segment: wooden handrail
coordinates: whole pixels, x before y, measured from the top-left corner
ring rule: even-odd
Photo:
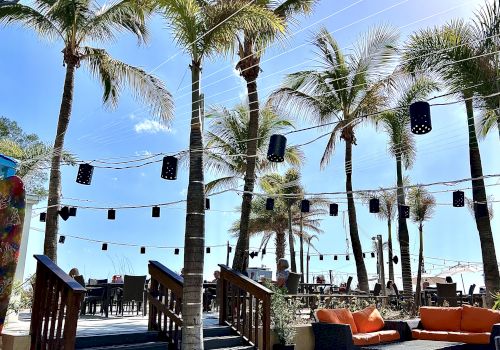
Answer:
[[[221,271],[219,283],[221,284],[220,290],[222,294],[219,299],[220,303],[219,314],[219,322],[221,325],[228,324],[234,328],[239,334],[247,338],[257,349],[266,350],[271,350],[271,324],[270,319],[272,291],[242,274],[232,269],[225,265],[220,264]],[[262,331],[262,339],[259,338],[259,331]]]
[[[34,255],[37,261],[37,265],[31,321],[31,349],[56,350],[60,349],[69,350],[74,349],[75,343],[77,325],[81,302],[85,292],[85,288],[75,281],[46,256],[42,255]]]
[[[171,345],[175,349],[180,349],[181,345],[181,330],[183,323],[181,312],[182,310],[183,278],[160,263],[156,261],[149,261],[148,268],[151,277],[150,286],[147,293],[147,299],[149,303],[149,313],[148,330],[152,330],[159,331]]]

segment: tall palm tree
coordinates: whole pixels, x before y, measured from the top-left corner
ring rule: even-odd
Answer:
[[[428,192],[424,187],[413,187],[408,194],[408,200],[411,213],[412,221],[418,224],[419,234],[419,252],[415,300],[416,310],[420,306],[421,296],[421,281],[423,262],[423,230],[424,222],[432,217],[436,204],[434,196]]]
[[[259,103],[257,83],[257,79],[261,70],[260,65],[260,60],[265,50],[266,43],[276,39],[276,32],[263,31],[262,33],[243,31],[238,34],[238,51],[239,61],[236,67],[247,84],[248,104],[250,115],[247,137],[246,158],[247,165],[244,180],[245,180],[244,189],[247,193],[242,196],[242,202],[240,224],[240,234],[238,238],[233,261],[233,268],[242,271],[244,270],[245,254],[249,246],[249,241],[248,228],[251,209],[252,193],[255,186],[256,174],[256,166],[255,158],[258,148],[257,142],[259,126]],[[258,3],[272,13],[282,19],[284,23],[292,21],[297,15],[310,12],[314,4],[318,0],[259,0]]]
[[[482,52],[482,48],[477,45],[478,41],[472,26],[461,20],[455,20],[441,27],[436,27],[422,30],[413,34],[403,50],[403,55],[406,70],[411,71],[422,69],[437,73],[452,91],[461,91],[457,94],[464,99],[466,109],[467,125],[467,132],[469,143],[469,159],[472,182],[473,201],[483,203],[487,201],[486,191],[484,185],[482,165],[474,119],[473,99],[475,91],[471,87],[491,80],[491,76],[485,73],[482,67],[486,58],[475,57]],[[486,305],[492,306],[491,294],[500,288],[500,278],[493,236],[489,217],[476,215],[475,219],[481,245],[482,256],[486,290]]]
[[[116,39],[116,33],[125,31],[136,35],[140,43],[146,40],[148,33],[144,21],[149,17],[151,8],[135,0],[123,0],[99,7],[91,1],[57,0],[34,0],[27,5],[12,3],[0,7],[0,23],[12,24],[17,23],[34,31],[41,37],[47,39],[56,39],[63,44],[63,62],[66,72],[51,163],[44,249],[44,253],[55,262],[57,258],[58,208],[60,203],[61,183],[61,174],[60,169],[66,132],[70,121],[74,94],[75,72],[83,64],[87,67],[92,76],[102,84],[104,90],[103,99],[104,104],[111,107],[116,105],[123,86],[128,85],[136,97],[147,104],[154,115],[166,121],[171,119],[173,106],[172,98],[161,81],[143,70],[112,58],[104,49],[85,46],[91,43],[108,43]]]
[[[249,112],[247,107],[240,105],[231,110],[224,108],[217,109],[208,114],[206,118],[214,118],[209,128],[205,133],[206,137],[205,163],[206,168],[223,177],[213,180],[206,184],[206,193],[229,188],[236,188],[245,175],[247,167],[246,157],[247,145],[246,140],[249,127]],[[270,107],[260,110],[259,137],[257,144],[255,175],[258,178],[270,171],[277,170],[277,164],[267,160],[266,155],[270,136],[290,129],[294,127],[290,120],[275,113]],[[298,148],[293,146],[286,149],[284,164],[296,167],[302,165],[304,158],[303,152]]]
[[[204,255],[205,221],[204,217],[205,207],[205,193],[203,159],[203,145],[200,94],[200,82],[202,65],[206,57],[231,52],[235,46],[235,33],[245,30],[251,33],[281,31],[283,27],[280,19],[262,7],[243,0],[157,0],[173,32],[174,39],[191,57],[192,107],[189,150],[189,182],[187,194],[187,203],[185,237],[184,271],[183,320],[182,345],[184,349],[203,349],[202,320],[202,294]]]
[[[385,105],[385,97],[382,91],[384,84],[380,79],[385,76],[387,64],[393,57],[393,48],[399,35],[388,26],[380,26],[367,31],[356,43],[353,52],[342,52],[338,43],[330,33],[324,28],[314,37],[313,44],[316,48],[320,67],[315,70],[302,71],[289,75],[283,87],[272,95],[273,104],[279,108],[285,108],[296,114],[311,118],[318,124],[329,122],[335,123],[321,161],[321,167],[326,166],[332,157],[338,139],[345,141],[345,166],[350,236],[356,263],[358,281],[362,290],[368,291],[368,279],[358,232],[355,206],[352,191],[352,147],[356,144],[355,129],[365,119],[366,115],[380,110]]]
[[[391,109],[374,117],[375,122],[382,127],[389,137],[389,151],[396,161],[397,191],[397,205],[405,205],[405,197],[403,168],[408,169],[412,167],[416,156],[415,142],[414,137],[410,130],[410,119],[408,107],[413,102],[426,99],[431,92],[437,89],[437,85],[436,81],[428,77],[421,75],[414,77],[406,75],[401,75],[401,72],[395,72],[392,81],[387,90],[387,94]],[[412,285],[412,278],[409,245],[409,234],[406,219],[398,215],[398,237],[400,245],[401,263],[403,286],[404,291],[409,294],[413,292]]]

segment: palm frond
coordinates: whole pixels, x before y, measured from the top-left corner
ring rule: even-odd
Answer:
[[[209,182],[205,185],[205,192],[209,194],[214,192],[228,189],[232,188],[236,188],[240,179],[241,178],[239,178],[235,176],[227,176],[229,177],[224,177],[213,180]]]
[[[18,23],[29,29],[33,29],[41,36],[50,39],[54,39],[58,37],[64,40],[64,36],[62,32],[52,20],[43,12],[41,12],[29,6],[20,4],[8,4],[6,5],[0,6],[0,24],[11,24]]]

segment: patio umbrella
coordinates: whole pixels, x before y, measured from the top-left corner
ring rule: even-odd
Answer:
[[[421,283],[427,282],[432,286],[437,284],[438,283],[445,283],[445,278],[443,277],[438,276],[434,276],[427,274],[423,274],[421,278]],[[417,283],[417,278],[416,276],[412,278],[412,283],[415,284]]]
[[[438,276],[443,277],[466,273],[475,273],[482,272],[482,270],[481,266],[468,264],[458,264],[442,271],[438,275]]]

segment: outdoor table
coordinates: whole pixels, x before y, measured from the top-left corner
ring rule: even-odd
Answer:
[[[106,283],[100,283],[93,285],[88,286],[91,287],[100,287],[104,288],[104,298],[102,307],[104,310],[105,317],[108,317],[109,307],[112,301],[111,300],[111,291],[118,288],[123,288],[124,284],[123,282],[110,282]]]
[[[426,340],[409,340],[411,341],[398,342],[386,344],[382,344],[366,346],[361,347],[361,349],[368,350],[405,350],[409,349],[416,350],[454,350],[465,349],[467,348],[467,344],[455,342],[440,341]]]

